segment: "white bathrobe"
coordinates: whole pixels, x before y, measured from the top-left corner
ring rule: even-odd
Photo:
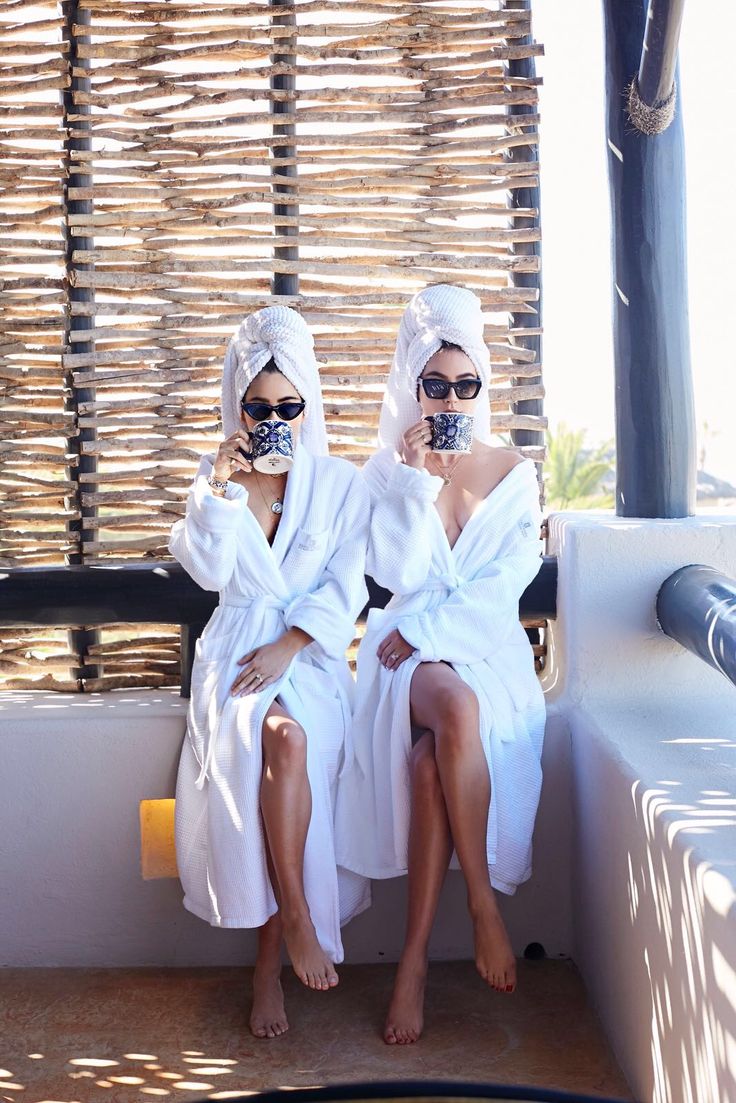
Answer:
[[[259,798],[262,772],[261,732],[264,714],[276,696],[307,734],[307,772],[313,801],[304,861],[305,893],[320,945],[335,963],[343,959],[340,925],[370,903],[368,881],[346,871],[336,872],[333,825],[337,775],[343,760],[343,742],[349,727],[354,685],[344,654],[354,635],[354,623],[367,598],[364,577],[370,494],[355,468],[339,458],[316,456],[298,445],[287,483],[282,517],[271,547],[247,503],[248,491],[232,481],[224,498],[214,494],[207,482],[215,456],[204,456],[189,493],[185,517],[172,526],[168,549],[202,588],[220,591],[220,601],[195,647],[186,733],[179,765],[176,792],[175,842],[185,908],[217,927],[260,927],[278,910],[268,873]],[[301,628],[315,639],[298,653],[278,682],[258,693],[233,697],[229,691],[240,669],[236,660],[260,645],[274,641],[293,625]]]
[[[531,459],[519,462],[476,508],[451,550],[435,501],[443,484],[439,477],[401,463],[391,447],[374,454],[363,470],[373,501],[367,572],[395,595],[385,610],[371,609],[358,656],[358,679],[351,758],[345,765],[339,785],[336,826],[338,862],[346,868],[376,879],[391,877],[407,872],[410,811],[410,682],[419,662],[447,661],[477,696],[480,712],[480,737],[489,769],[492,794],[487,826],[487,858],[492,886],[509,895],[531,874],[531,841],[541,784],[541,753],[545,721],[545,702],[535,670],[532,647],[519,620],[518,599],[542,566],[540,537],[541,513],[535,467]],[[382,666],[375,655],[379,644],[395,627],[417,651],[393,673]]]

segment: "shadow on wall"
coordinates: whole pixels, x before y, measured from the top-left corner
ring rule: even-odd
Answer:
[[[640,937],[636,945],[644,945],[643,960],[630,965],[646,971],[651,997],[649,1010],[652,1078],[652,1103],[671,1103],[672,1099],[691,1098],[699,1101],[736,1100],[735,1054],[736,1040],[725,1024],[732,1022],[736,993],[736,973],[722,950],[735,941],[736,901],[732,882],[711,862],[699,860],[692,846],[677,840],[681,833],[713,835],[716,829],[736,828],[736,797],[723,789],[702,790],[698,804],[677,801],[679,782],[663,780],[653,789],[636,780],[631,789],[634,816],[646,842],[646,866],[628,851],[628,900],[632,926],[642,932],[656,932],[656,936]],[[681,876],[673,877],[673,863],[682,862]],[[698,739],[704,753],[713,748],[707,740]],[[679,1048],[672,1047],[669,1037],[682,1038]]]

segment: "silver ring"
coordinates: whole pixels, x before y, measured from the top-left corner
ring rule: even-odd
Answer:
[[[262,675],[261,675],[258,673],[256,673],[255,676],[256,680],[259,682],[263,680]]]
[[[398,657],[398,653],[394,652],[389,656],[390,660],[394,660]]]

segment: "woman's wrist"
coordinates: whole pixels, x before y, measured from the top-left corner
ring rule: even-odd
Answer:
[[[292,657],[313,641],[313,637],[300,628],[295,626],[288,629],[281,638],[290,651]]]
[[[222,497],[226,496],[229,474],[218,474],[214,468],[206,480],[214,496]]]

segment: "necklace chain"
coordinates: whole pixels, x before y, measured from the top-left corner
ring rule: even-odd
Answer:
[[[453,465],[446,473],[439,469],[439,465],[434,455],[430,453],[427,457],[428,461],[431,457],[433,464],[436,464],[435,473],[441,477],[446,486],[450,485],[452,479],[459,464],[464,457],[464,454],[458,455]]]
[[[278,517],[280,517],[282,510],[282,498],[278,497],[269,504],[261,486],[258,474],[256,474],[256,482],[264,504],[270,511],[270,512]],[[269,475],[269,477],[274,478],[280,477],[280,475]]]

